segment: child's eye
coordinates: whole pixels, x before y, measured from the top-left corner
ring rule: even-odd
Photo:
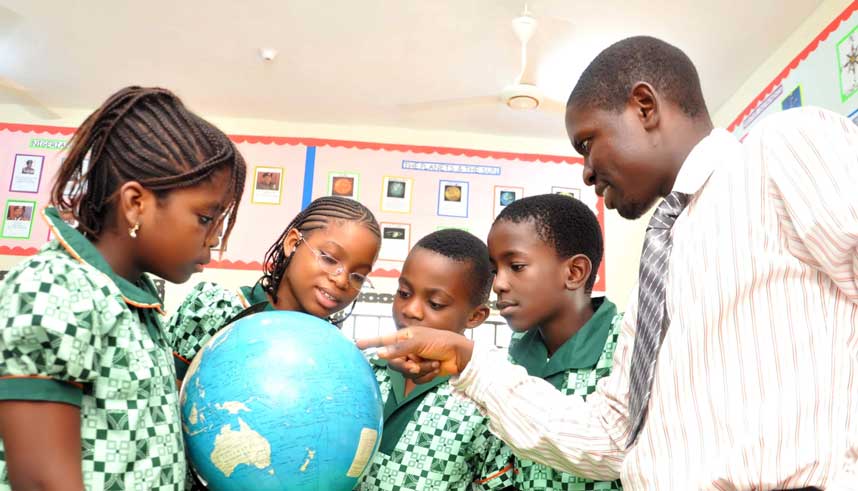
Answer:
[[[396,292],[399,297],[405,299],[409,298],[411,294],[408,292],[401,289]]]
[[[198,219],[200,224],[205,226],[209,225],[213,222],[214,218],[209,216],[202,215],[198,215]]]
[[[442,309],[446,306],[432,301],[429,301],[430,308],[437,311]]]
[[[335,258],[323,252],[320,255],[320,260],[324,262],[326,264],[330,266],[337,266],[339,265],[339,261]]]
[[[590,152],[591,148],[591,138],[586,138],[586,139],[579,141],[575,147],[578,152],[583,156],[588,156]]]
[[[512,264],[510,268],[511,268],[512,271],[517,272],[521,272],[527,266],[524,264]]]

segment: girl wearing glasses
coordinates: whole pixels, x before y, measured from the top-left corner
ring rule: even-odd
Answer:
[[[266,254],[261,278],[252,286],[241,287],[237,293],[210,282],[199,283],[171,317],[168,330],[176,357],[177,376],[181,380],[194,356],[217,331],[239,317],[267,310],[282,310],[302,312],[335,322],[341,322],[350,314],[361,288],[371,283],[367,277],[378,254],[381,242],[379,225],[371,211],[357,201],[339,197],[323,197],[315,200],[295,217]],[[351,305],[347,314],[340,314]]]

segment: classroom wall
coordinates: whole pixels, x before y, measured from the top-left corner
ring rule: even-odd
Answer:
[[[759,67],[722,106],[716,109],[712,114],[714,125],[727,128],[734,120],[776,76],[842,12],[856,2],[852,0],[825,0]]]
[[[568,142],[562,139],[556,140],[441,131],[415,130],[385,127],[323,125],[243,118],[226,118],[214,116],[206,116],[229,134],[273,135],[280,136],[322,138],[416,145],[440,146],[479,149],[504,152],[574,155],[573,151]],[[605,213],[606,247],[606,294],[620,304],[624,304],[635,281],[638,258],[643,239],[644,223],[629,222],[611,213]],[[0,105],[0,122],[62,126],[77,126],[88,114],[86,110],[53,108],[62,118],[49,121],[39,120],[16,106]],[[255,278],[252,272],[209,269],[199,277],[232,285],[246,283]],[[0,269],[20,261],[20,257],[0,256]],[[186,99],[189,105],[193,108],[193,94],[179,94]],[[168,299],[168,308],[172,307],[172,301]]]

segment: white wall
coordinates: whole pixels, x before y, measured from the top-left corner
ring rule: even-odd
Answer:
[[[734,94],[731,98],[713,113],[713,121],[716,126],[727,127],[768,84],[833,20],[851,4],[853,0],[826,0],[799,26],[775,52],[771,54]]]
[[[443,131],[413,130],[392,127],[348,126],[326,125],[242,118],[228,118],[203,115],[229,134],[268,135],[294,137],[307,137],[433,146],[457,147],[512,152],[569,155],[574,155],[574,151],[566,139],[541,139]],[[607,295],[623,307],[636,278],[637,266],[645,228],[645,220],[629,222],[610,212],[606,216],[606,235]],[[53,108],[62,117],[58,120],[39,120],[17,106],[0,105],[0,121],[11,123],[36,124],[77,127],[89,113],[85,110]],[[234,272],[210,270],[202,276],[231,284],[240,281],[245,281],[253,276],[247,272]],[[21,258],[0,256],[0,269],[16,262]],[[193,107],[192,97],[185,97],[188,106]],[[558,125],[563,125],[562,119],[558,118]]]

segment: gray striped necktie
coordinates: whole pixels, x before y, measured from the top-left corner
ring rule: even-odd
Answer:
[[[629,420],[631,431],[627,444],[628,448],[634,443],[645,422],[657,354],[669,319],[666,314],[665,286],[672,243],[671,238],[671,229],[676,219],[688,203],[689,195],[673,191],[662,202],[656,210],[648,226],[640,264],[638,310],[635,340],[630,373],[630,391]]]

